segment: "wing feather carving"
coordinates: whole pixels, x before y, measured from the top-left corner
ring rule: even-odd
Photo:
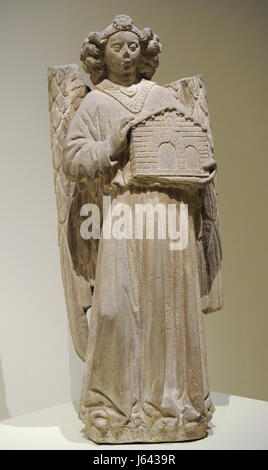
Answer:
[[[62,167],[62,153],[65,140],[70,123],[82,100],[89,91],[80,74],[78,65],[73,64],[53,67],[48,69],[48,81],[50,124],[52,159],[54,171],[54,183],[58,214],[58,241],[60,249],[61,267],[65,298],[72,337],[77,354],[84,360],[88,337],[88,324],[85,312],[91,304],[91,288],[87,268],[78,272],[74,269],[73,257],[77,254],[72,252],[69,239],[71,220],[69,216],[73,203],[73,199],[84,192],[75,183],[68,180],[64,174]],[[89,257],[85,256],[84,263],[86,267],[88,265]],[[87,188],[86,196],[90,197],[90,188]]]

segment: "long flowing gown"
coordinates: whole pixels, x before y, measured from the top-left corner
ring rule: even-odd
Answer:
[[[95,442],[153,442],[191,440],[204,437],[214,409],[209,393],[198,267],[196,212],[199,208],[196,194],[177,188],[135,188],[129,184],[129,158],[127,151],[118,165],[109,159],[109,139],[121,119],[131,116],[137,117],[142,112],[148,113],[165,106],[178,106],[177,102],[168,90],[144,79],[138,84],[126,89],[105,80],[86,96],[75,115],[67,136],[64,153],[64,172],[75,181],[97,178],[101,174],[105,175],[104,193],[111,195],[112,207],[124,202],[134,209],[135,204],[176,204],[177,221],[180,213],[180,203],[188,204],[188,246],[182,250],[170,250],[170,239],[132,239],[101,238],[99,244],[94,294],[90,318],[88,347],[81,395],[80,418],[86,425],[87,436]]]

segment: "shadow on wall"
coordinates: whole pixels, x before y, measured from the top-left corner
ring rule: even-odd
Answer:
[[[88,440],[84,434],[84,425],[79,419],[78,415],[79,411],[79,400],[81,391],[84,363],[77,355],[74,349],[70,332],[68,328],[68,344],[69,362],[70,384],[72,402],[65,404],[59,405],[18,416],[8,419],[10,417],[5,398],[5,389],[1,363],[0,359],[0,415],[1,425],[20,427],[55,427],[59,428],[62,434],[68,441],[76,443],[82,443],[88,445]],[[1,421],[7,419],[9,421]],[[97,444],[90,443],[97,446]]]
[[[5,390],[2,369],[0,360],[0,412],[1,426],[16,427],[31,427],[58,428],[67,441],[77,443],[88,445],[89,441],[85,436],[84,429],[84,425],[80,420],[78,416],[79,410],[79,400],[81,391],[84,363],[75,353],[70,332],[68,328],[68,341],[69,363],[70,382],[72,402],[58,405],[49,408],[38,410],[34,412],[21,415],[8,419],[10,416],[6,403],[5,396]],[[91,445],[99,446],[91,442]]]
[[[4,378],[3,374],[1,357],[0,360],[0,420],[6,419],[10,417],[9,411],[7,406],[5,390]]]
[[[71,393],[71,398],[73,402],[74,402],[80,399],[82,384],[83,373],[84,367],[84,363],[78,356],[75,351],[71,336],[70,330],[68,330],[68,342],[69,364],[70,379]]]

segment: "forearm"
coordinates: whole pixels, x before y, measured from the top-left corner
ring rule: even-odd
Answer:
[[[71,136],[67,136],[63,152],[63,171],[68,178],[74,181],[79,181],[84,178],[93,179],[97,177],[101,174],[107,173],[112,168],[114,163],[111,160],[109,154],[109,145],[107,141],[93,141],[89,139]]]

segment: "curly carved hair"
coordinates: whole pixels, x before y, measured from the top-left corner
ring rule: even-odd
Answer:
[[[150,80],[159,64],[158,54],[161,52],[162,48],[158,36],[154,34],[150,28],[146,27],[142,31],[135,27],[131,18],[126,15],[119,15],[114,18],[113,23],[106,28],[101,32],[95,32],[89,33],[82,46],[80,59],[84,69],[90,76],[91,80],[94,85],[98,84],[107,77],[107,70],[104,58],[104,51],[108,40],[111,35],[119,31],[130,31],[136,34],[139,38],[141,49],[141,56],[138,68],[138,73],[140,78],[144,78]]]

